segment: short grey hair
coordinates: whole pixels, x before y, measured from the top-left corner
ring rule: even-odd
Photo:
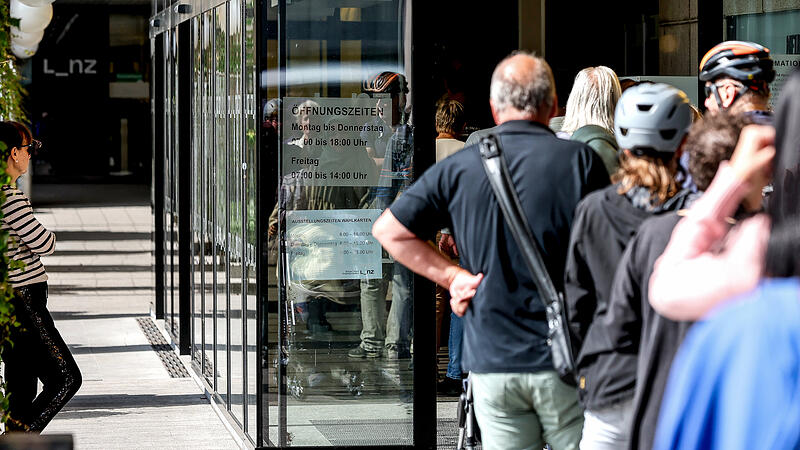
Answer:
[[[543,109],[549,112],[555,99],[555,84],[552,72],[545,60],[530,53],[517,51],[511,54],[498,64],[492,75],[490,90],[490,98],[497,112],[501,112],[510,108],[535,116]],[[535,61],[534,68],[530,73],[518,74],[514,77],[505,72],[506,63],[512,58],[519,55],[529,57]]]
[[[597,125],[613,133],[614,129],[614,116],[616,104],[621,94],[621,87],[616,73],[611,69],[605,66],[584,68],[577,75],[567,102],[565,116],[561,131],[572,133],[586,125]]]

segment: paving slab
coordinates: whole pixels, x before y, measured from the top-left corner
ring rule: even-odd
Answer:
[[[36,215],[45,226],[57,233],[57,248],[55,254],[42,259],[49,272],[49,308],[61,333],[71,349],[82,371],[84,382],[79,392],[45,430],[45,434],[73,434],[77,449],[235,449],[239,446],[192,378],[172,378],[137,323],[137,318],[148,317],[154,294],[150,234],[152,230],[151,209],[145,206],[113,207],[69,207],[36,208]]]

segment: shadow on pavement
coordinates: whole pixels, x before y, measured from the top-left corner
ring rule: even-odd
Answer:
[[[105,206],[150,206],[150,185],[112,184],[50,184],[36,183],[35,179],[32,188],[32,203],[36,208],[49,207],[71,207],[75,208]]]

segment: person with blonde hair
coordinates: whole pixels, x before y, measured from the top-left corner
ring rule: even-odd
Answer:
[[[616,74],[613,70],[605,66],[584,68],[576,76],[566,107],[566,114],[561,129],[562,136],[568,136],[572,139],[589,145],[602,159],[610,176],[615,172],[619,165],[617,152],[618,148],[613,132],[614,126],[614,113],[617,102],[621,95],[620,83]]]

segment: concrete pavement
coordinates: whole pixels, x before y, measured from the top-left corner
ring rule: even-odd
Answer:
[[[218,417],[192,378],[172,378],[145,336],[135,319],[149,316],[154,284],[150,235],[152,216],[149,206],[97,207],[58,207],[35,209],[36,215],[47,228],[57,232],[57,249],[54,255],[43,258],[49,277],[50,292],[48,305],[58,328],[73,352],[83,374],[83,386],[75,397],[45,430],[45,434],[73,434],[77,449],[231,449],[240,447]]]

